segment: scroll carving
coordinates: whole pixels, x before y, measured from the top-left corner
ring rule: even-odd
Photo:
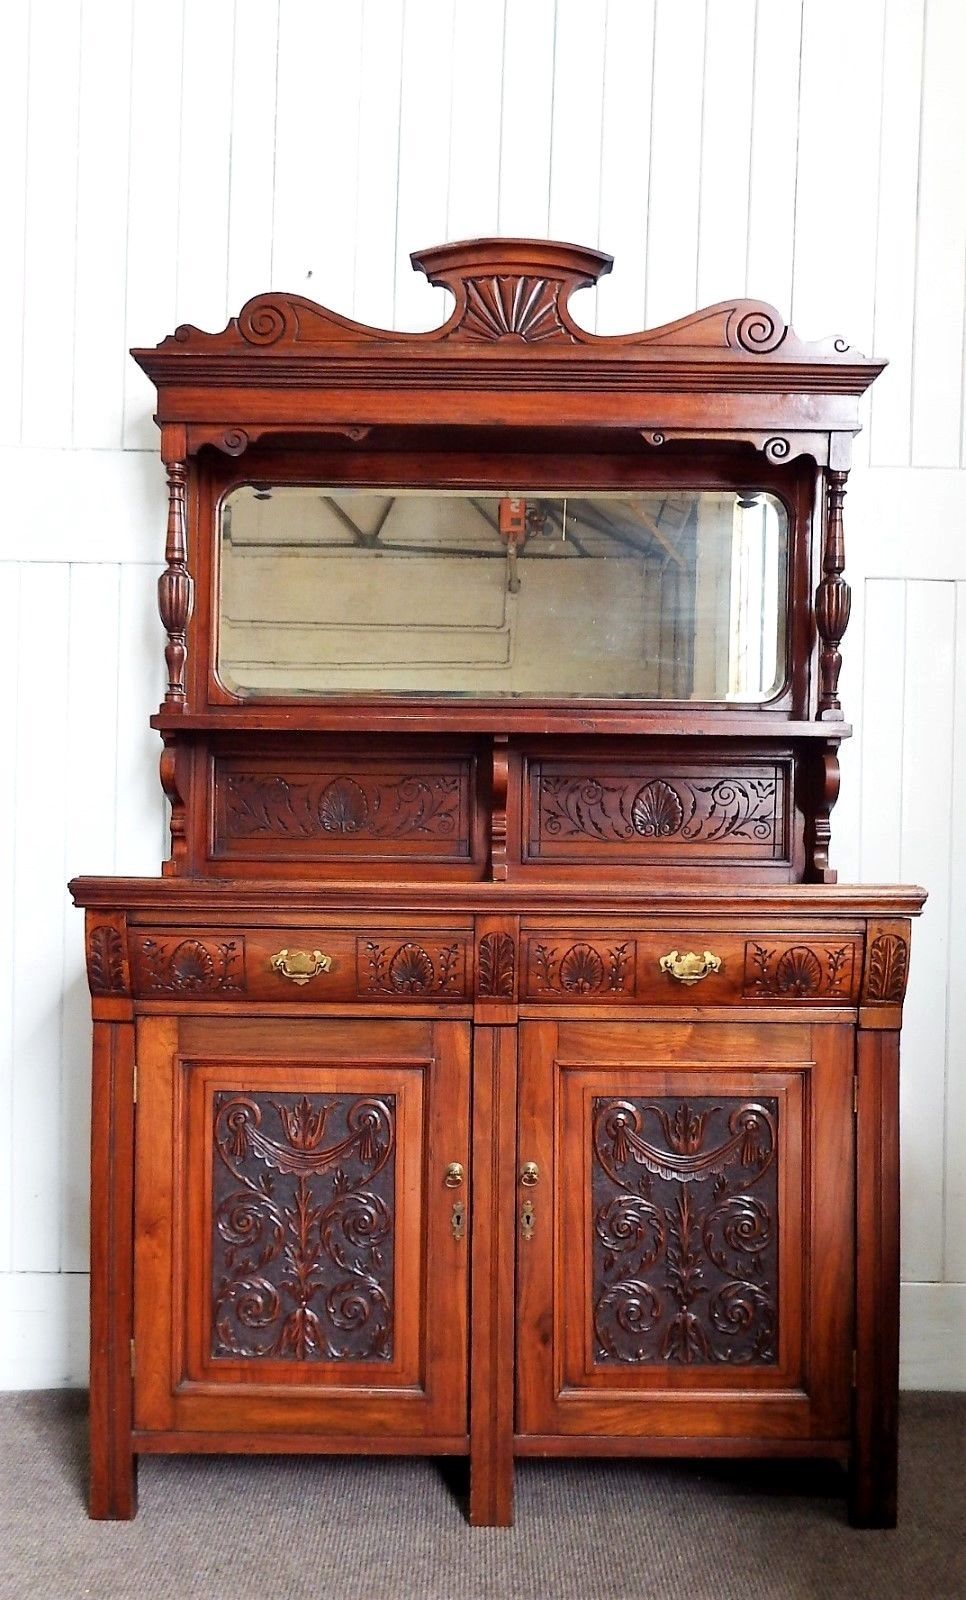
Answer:
[[[244,940],[231,940],[218,942],[196,938],[165,940],[145,938],[137,950],[137,974],[139,986],[146,993],[196,994],[201,993],[239,993],[244,991]]]
[[[389,1361],[393,1353],[393,1274],[395,1099],[281,1094],[274,1096],[224,1092],[215,1098],[213,1131],[211,1356],[220,1358],[308,1361]]]
[[[757,996],[789,999],[837,999],[846,1003],[852,996],[855,982],[856,952],[855,943],[812,945],[800,943],[769,947],[750,940],[745,947],[744,993],[748,998]]]
[[[872,1001],[900,1002],[904,998],[908,972],[908,945],[906,940],[897,934],[879,934],[871,943],[868,958],[865,991],[865,999]]]
[[[169,495],[165,557],[166,566],[158,581],[158,600],[160,616],[168,636],[165,654],[169,682],[164,700],[167,705],[183,708],[185,700],[185,674],[187,655],[186,632],[192,606],[193,585],[187,566],[186,509],[186,491],[187,469],[184,460],[167,463]]]
[[[593,1318],[595,1364],[695,1364],[774,1365],[778,1350],[778,1100],[746,1100],[719,1096],[714,1099],[659,1099],[653,1102],[596,1098],[592,1109]]]
[[[420,836],[432,839],[454,839],[467,847],[467,820],[464,814],[464,780],[460,772],[390,778],[361,770],[301,779],[277,774],[229,770],[224,776],[225,836],[233,840],[253,838],[400,838]]]
[[[537,780],[537,844],[583,838],[608,843],[656,843],[676,840],[687,846],[730,841],[762,847],[765,853],[779,853],[783,847],[784,821],[784,787],[775,768],[766,776],[709,776],[707,781],[671,773],[652,776],[642,782],[642,774],[608,777],[588,773],[558,776],[541,773]]]
[[[478,964],[478,993],[481,998],[512,999],[514,992],[515,968],[515,942],[511,935],[504,933],[489,933],[480,938]]]

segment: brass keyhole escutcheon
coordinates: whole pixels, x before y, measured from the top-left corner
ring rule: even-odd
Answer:
[[[524,1241],[529,1242],[533,1239],[535,1228],[535,1208],[532,1201],[528,1198],[522,1203],[520,1218],[521,1234]]]
[[[520,1173],[520,1183],[525,1187],[533,1187],[538,1183],[540,1174],[538,1164],[532,1161],[529,1161],[524,1163]]]
[[[464,1202],[460,1199],[453,1204],[451,1218],[451,1230],[454,1240],[458,1242],[465,1237],[465,1221],[466,1211]]]
[[[443,1178],[444,1186],[451,1189],[459,1188],[462,1184],[464,1180],[464,1169],[461,1163],[454,1162],[447,1165]]]

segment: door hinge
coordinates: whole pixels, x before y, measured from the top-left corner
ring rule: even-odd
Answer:
[[[130,1367],[132,1382],[135,1375],[135,1342],[132,1336],[130,1340]]]
[[[854,1348],[852,1352],[852,1365],[851,1382],[853,1390],[857,1388],[858,1380],[858,1351]]]
[[[138,1069],[137,1060],[134,1061],[132,1075],[132,1096],[133,1102],[136,1106],[138,1102]]]
[[[853,1078],[852,1109],[855,1116],[858,1111],[859,1087],[859,1082],[858,1075],[854,1073]]]

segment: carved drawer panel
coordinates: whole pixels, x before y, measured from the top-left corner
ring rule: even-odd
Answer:
[[[254,999],[313,1004],[371,1000],[375,1003],[463,1002],[472,997],[472,940],[468,929],[432,929],[260,928],[231,933],[134,930],[132,946],[135,991],[144,998]]]
[[[790,860],[791,765],[789,761],[671,760],[612,762],[598,760],[534,760],[527,763],[524,858],[530,861],[598,864],[646,863],[710,864],[735,860],[780,864]]]
[[[549,927],[523,934],[521,969],[521,1000],[615,1005],[636,1003],[697,1005],[817,1002],[848,1005],[857,999],[862,965],[862,941],[859,933],[736,933],[689,927],[658,931],[628,928],[605,932]]]
[[[401,860],[414,856],[422,861],[467,863],[474,854],[473,827],[474,757],[406,760],[398,756],[306,758],[254,754],[226,756],[214,762],[211,854],[214,859],[335,860]]]

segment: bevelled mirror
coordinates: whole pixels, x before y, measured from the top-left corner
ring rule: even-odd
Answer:
[[[360,692],[695,701],[763,702],[784,685],[788,520],[783,503],[765,492],[653,490],[617,493],[368,489],[262,484],[237,486],[222,502],[218,672],[227,689],[244,696],[289,696]]]

